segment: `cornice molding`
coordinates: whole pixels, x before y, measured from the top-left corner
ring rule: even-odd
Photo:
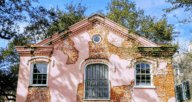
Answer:
[[[16,46],[16,49],[20,56],[51,56],[51,54],[53,50],[53,46]]]

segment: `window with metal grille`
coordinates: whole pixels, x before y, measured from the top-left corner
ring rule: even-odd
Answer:
[[[136,82],[136,86],[151,86],[151,78],[150,65],[145,63],[138,63],[137,65],[136,63],[135,70]]]
[[[190,88],[189,83],[190,82],[186,81],[181,84],[175,86],[175,90],[176,98],[177,102],[181,102],[181,101],[190,99],[191,98],[190,93]]]
[[[33,63],[32,66],[31,75],[30,84],[33,86],[46,86],[47,84],[47,64],[45,63]]]
[[[90,64],[92,65],[88,65],[85,70],[86,70],[85,75],[85,84],[84,82],[85,88],[85,95],[84,99],[110,99],[109,96],[109,79],[108,66],[103,64]]]

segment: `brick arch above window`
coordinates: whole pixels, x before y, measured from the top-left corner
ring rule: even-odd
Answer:
[[[143,62],[142,61],[147,63],[152,64],[150,65],[154,68],[153,69],[158,67],[158,60],[156,59],[150,58],[141,57],[137,58],[134,59],[130,60],[129,59],[130,64],[131,65],[127,67],[130,68],[134,68],[135,63],[139,62]]]

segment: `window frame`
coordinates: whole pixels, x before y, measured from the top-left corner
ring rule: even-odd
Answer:
[[[31,63],[31,67],[30,70],[31,68],[30,75],[30,86],[48,86],[48,75],[49,67],[49,63],[41,61],[37,61],[39,62],[35,62]],[[46,84],[33,84],[33,74],[34,64],[36,64],[37,63],[45,63],[47,66],[47,77]]]
[[[134,65],[134,77],[135,81],[134,82],[135,86],[134,84],[134,88],[155,88],[154,84],[153,83],[153,75],[152,71],[153,67],[152,69],[152,64],[148,62],[144,61],[138,61],[140,62],[136,62]],[[149,68],[150,70],[150,83],[152,84],[148,85],[136,85],[136,73],[137,75],[136,70],[136,66],[137,64],[141,64],[142,63],[147,64],[151,67]],[[146,74],[145,73],[145,75],[146,75]]]
[[[103,62],[90,62],[92,63],[87,63],[84,67],[84,93],[83,91],[84,95],[83,93],[84,97],[83,95],[83,100],[110,100],[110,68],[108,64]],[[85,85],[86,77],[87,73],[86,75],[86,69],[88,65],[92,65],[90,64],[102,64],[107,65],[108,69],[108,79],[109,85],[108,86],[108,90],[109,94],[108,92],[108,98],[106,99],[85,99]]]
[[[97,43],[101,42],[102,39],[100,35],[98,34],[97,34],[92,37],[92,41],[95,43]],[[100,40],[97,42],[93,39],[96,37],[99,37]]]

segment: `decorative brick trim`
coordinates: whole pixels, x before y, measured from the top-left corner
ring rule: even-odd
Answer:
[[[68,58],[66,64],[75,64],[78,59],[79,55],[79,51],[74,47],[74,42],[69,38],[66,39],[61,42],[60,43],[58,47],[57,46],[56,50],[60,50],[63,51],[64,54],[68,55]]]
[[[26,102],[51,102],[51,97],[49,89],[49,87],[41,87],[29,86],[28,91],[28,93],[27,97]]]

